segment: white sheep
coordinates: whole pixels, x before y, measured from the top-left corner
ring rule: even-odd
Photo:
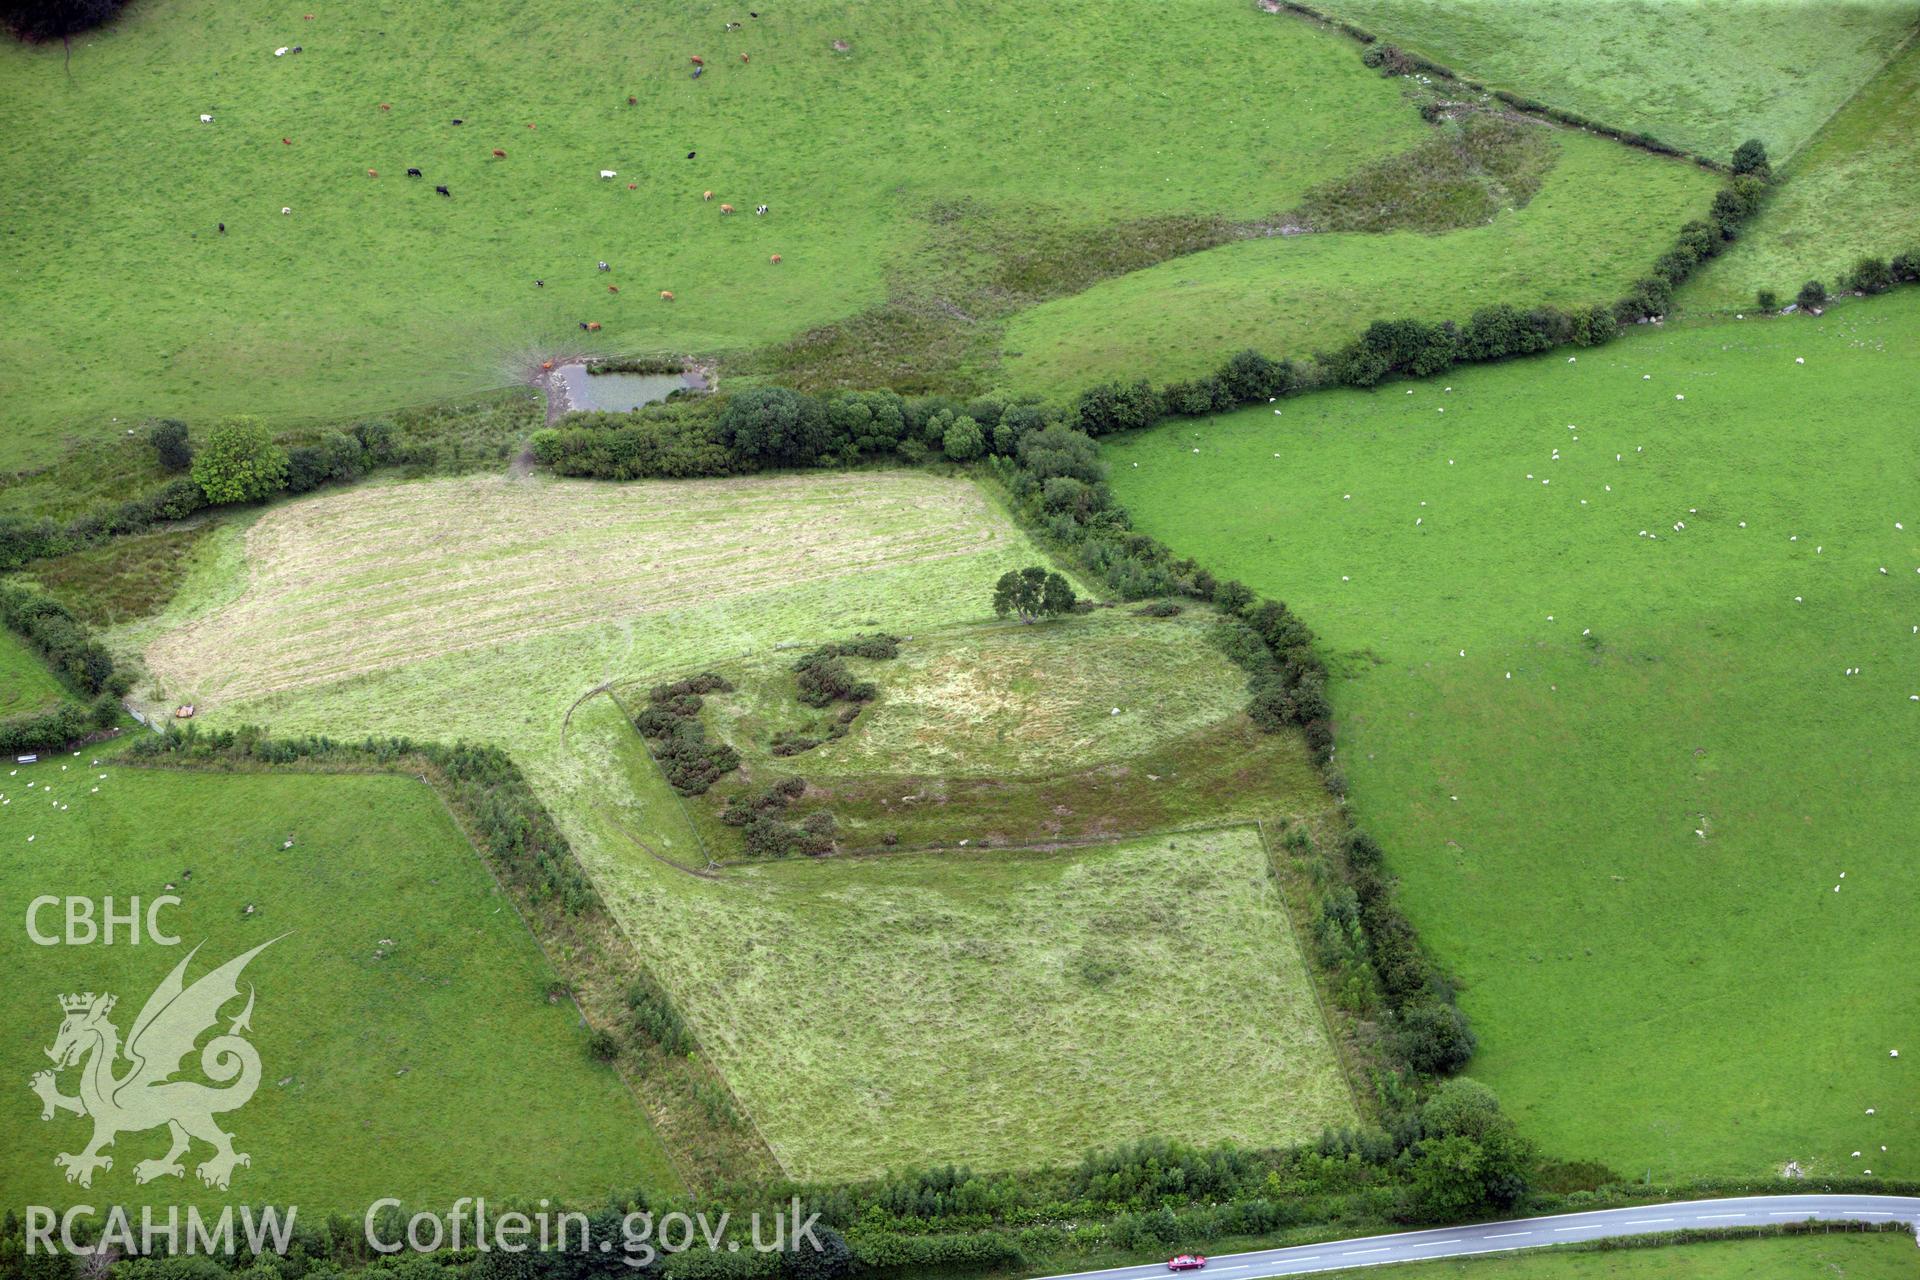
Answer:
[[[210,114],[203,113],[198,117],[202,123],[211,123],[214,117]]]
[[[617,172],[612,170],[603,169],[599,171],[601,179],[605,180],[617,177]]]

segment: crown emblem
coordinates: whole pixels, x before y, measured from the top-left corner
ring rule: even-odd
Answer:
[[[114,1000],[111,996],[97,997],[92,991],[81,994],[62,995],[59,999],[63,1011],[68,1013],[85,1012],[93,1007],[98,998],[102,1003],[101,1013],[110,1012]]]

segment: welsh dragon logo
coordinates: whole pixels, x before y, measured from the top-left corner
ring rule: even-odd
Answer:
[[[101,1152],[120,1134],[167,1126],[172,1142],[164,1157],[137,1162],[134,1180],[143,1184],[162,1176],[183,1177],[182,1157],[197,1138],[215,1150],[195,1171],[206,1186],[227,1189],[235,1166],[250,1165],[250,1156],[233,1148],[233,1137],[214,1118],[244,1105],[254,1094],[262,1077],[259,1054],[243,1034],[249,1031],[255,996],[249,984],[245,1008],[199,1050],[201,1072],[221,1087],[172,1078],[203,1033],[217,1025],[222,1008],[240,995],[238,979],[246,965],[277,938],[246,952],[188,985],[183,978],[198,945],[180,962],[145,1002],[122,1045],[118,1028],[109,1019],[117,997],[89,992],[59,998],[64,1016],[54,1045],[46,1051],[55,1068],[34,1074],[29,1085],[41,1100],[43,1121],[62,1110],[93,1119],[93,1137],[82,1152],[57,1154],[54,1162],[65,1169],[67,1180],[88,1188],[97,1169],[111,1170],[114,1160]],[[79,1068],[78,1097],[59,1093],[56,1074],[73,1067]],[[123,1056],[129,1067],[115,1074]]]

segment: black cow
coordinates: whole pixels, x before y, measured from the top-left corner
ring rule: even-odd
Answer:
[[[445,185],[437,185],[435,188],[437,194],[450,198],[450,191]]]
[[[407,176],[415,178],[419,178],[423,176],[422,170],[416,167],[409,167],[406,171]]]

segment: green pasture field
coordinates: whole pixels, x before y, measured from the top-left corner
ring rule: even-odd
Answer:
[[[1410,1280],[1836,1280],[1907,1280],[1915,1274],[1913,1237],[1896,1233],[1836,1233],[1802,1237],[1704,1242],[1682,1246],[1610,1249],[1530,1250],[1502,1256],[1398,1265],[1392,1274]],[[1369,1268],[1330,1273],[1336,1280],[1374,1274]]]
[[[1328,0],[1323,8],[1470,77],[1616,127],[1649,133],[1664,141],[1723,160],[1748,137],[1760,137],[1778,159],[1796,152],[1878,69],[1920,18],[1907,0],[1451,0]]]
[[[1555,130],[1557,159],[1529,203],[1503,207],[1489,224],[1440,234],[1329,232],[1242,241],[1131,273],[1023,312],[1008,324],[1001,378],[1013,390],[1053,395],[1107,378],[1185,377],[1211,371],[1236,350],[1252,347],[1275,356],[1305,356],[1341,345],[1375,320],[1408,316],[1464,320],[1475,308],[1502,301],[1519,305],[1609,303],[1647,269],[1683,222],[1704,215],[1717,180],[1698,166],[1633,150],[1594,135]]]
[[[1862,254],[1890,258],[1902,252],[1920,252],[1920,42],[1913,42],[1860,91],[1785,168],[1782,182],[1740,240],[1698,273],[1679,294],[1681,310],[1752,311],[1757,289],[1772,288],[1787,303],[1805,280],[1820,279],[1834,290]]]
[[[42,658],[30,648],[24,640],[9,629],[0,628],[0,716],[22,715],[44,709],[58,702],[68,691]]]
[[[834,813],[842,849],[971,844],[1014,845],[1093,840],[1245,817],[1312,815],[1326,808],[1326,794],[1298,736],[1262,734],[1245,716],[1246,676],[1211,642],[1214,614],[1194,607],[1174,618],[1144,618],[1125,606],[1033,625],[999,622],[915,634],[892,660],[844,659],[851,671],[879,688],[844,736],[790,757],[773,755],[772,739],[784,730],[822,738],[847,703],[816,711],[797,701],[792,650],[720,669],[736,688],[706,698],[708,730],[743,754],[743,767],[687,806],[709,849],[721,857],[739,848],[739,833],[717,819],[728,795],[754,795],[776,778],[802,776],[811,789],[789,807],[794,819],[818,807]],[[630,709],[639,707],[643,686],[623,694]]]
[[[1911,927],[1920,869],[1907,852],[1920,804],[1913,785],[1920,718],[1920,439],[1912,430],[1912,368],[1920,331],[1920,293],[1908,292],[1799,317],[1637,332],[1603,348],[1297,400],[1121,439],[1106,448],[1116,489],[1140,526],[1213,569],[1285,599],[1316,628],[1333,669],[1343,768],[1358,822],[1382,840],[1422,938],[1458,977],[1481,1043],[1471,1067],[1549,1153],[1603,1161],[1624,1175],[1763,1174],[1795,1159],[1813,1174],[1920,1175],[1920,1113],[1912,1073],[1920,1014],[1898,976],[1920,971],[1920,934]]]
[[[607,681],[638,684],[877,629],[915,636],[968,635],[1004,669],[1066,657],[1073,638],[1100,628],[1164,637],[1131,615],[1078,620],[1000,641],[989,593],[1002,571],[1046,558],[970,483],[925,472],[859,472],[726,481],[608,485],[566,481],[447,480],[371,487],[279,504],[249,526],[225,525],[202,542],[168,611],[109,634],[122,647],[142,647],[160,685],[204,699],[206,719],[344,736],[382,732],[502,742],[519,758],[619,919],[663,979],[787,1171],[835,1178],[948,1157],[996,1167],[1075,1155],[1088,1146],[1153,1134],[1280,1141],[1344,1122],[1353,1107],[1251,828],[1052,855],[996,853],[763,866],[703,879],[704,851],[688,816],[609,697],[585,696]],[[1195,653],[1132,637],[1192,690],[1207,716],[1239,714],[1245,681],[1181,618]],[[1297,738],[1262,738],[1251,786],[1272,785],[1278,807],[1318,821],[1327,806]],[[1056,704],[1062,743],[1084,742],[1094,696],[1136,705],[1154,691],[1115,671],[1110,686],[1068,664],[1069,697],[1029,688],[1032,705]],[[592,616],[557,616],[543,592],[565,578]],[[1148,744],[1148,726],[1122,715],[1131,750]],[[1216,1083],[1200,1094],[1184,1086],[1197,1070]],[[474,647],[448,617],[495,642]],[[1015,754],[996,734],[975,749]],[[961,984],[938,996],[936,974]]]
[[[563,785],[555,808],[617,914],[644,935],[653,961],[786,1171],[805,1178],[848,1178],[939,1160],[1003,1169],[1070,1159],[1089,1149],[1161,1133],[1197,1142],[1287,1143],[1354,1121],[1353,1105],[1259,839],[1251,825],[1053,852],[995,849],[786,861],[731,869],[715,880],[669,864],[698,867],[697,844],[673,797],[612,703],[601,697],[577,711],[569,736],[570,770],[584,781]]]
[[[516,381],[556,352],[724,352],[774,342],[855,313],[944,268],[931,246],[941,221],[965,215],[1013,246],[1038,236],[1079,236],[1091,252],[1143,218],[1259,219],[1291,206],[1308,188],[1416,141],[1424,128],[1399,89],[1360,66],[1349,41],[1230,0],[1177,0],[1149,6],[898,0],[774,7],[755,20],[726,4],[647,3],[575,12],[521,0],[296,11],[259,1],[141,4],[72,49],[0,46],[0,115],[34,122],[0,158],[0,184],[13,193],[0,260],[0,468],[45,462],[64,438],[115,435],[138,418],[247,412],[274,420],[421,404]]]
[[[678,1180],[639,1108],[614,1073],[589,1061],[585,1032],[571,1004],[546,999],[553,973],[520,919],[435,795],[419,782],[390,776],[222,775],[139,768],[83,754],[15,768],[2,779],[0,891],[11,926],[0,935],[0,955],[10,979],[0,1003],[9,1030],[0,1064],[14,1097],[0,1112],[0,1191],[9,1204],[296,1204],[305,1216],[360,1212],[375,1199],[393,1195],[417,1206],[442,1206],[458,1195],[557,1196],[594,1204],[611,1191],[678,1189]],[[264,1066],[256,1095],[220,1120],[251,1159],[224,1192],[202,1187],[193,1168],[210,1150],[197,1144],[182,1178],[135,1184],[135,1163],[166,1153],[166,1130],[121,1133],[88,1190],[66,1183],[53,1155],[82,1150],[91,1125],[63,1111],[45,1123],[27,1085],[60,1027],[62,994],[106,990],[119,999],[111,1019],[126,1036],[147,997],[195,945],[188,981],[271,938],[280,938],[246,967],[242,988],[256,991],[251,1037]],[[43,895],[154,899],[170,889],[184,900],[159,918],[182,945],[128,944],[123,931],[111,946],[35,946],[22,926],[30,900]],[[59,907],[41,912],[42,932],[61,933]],[[60,1075],[61,1091],[75,1093],[77,1072]]]

